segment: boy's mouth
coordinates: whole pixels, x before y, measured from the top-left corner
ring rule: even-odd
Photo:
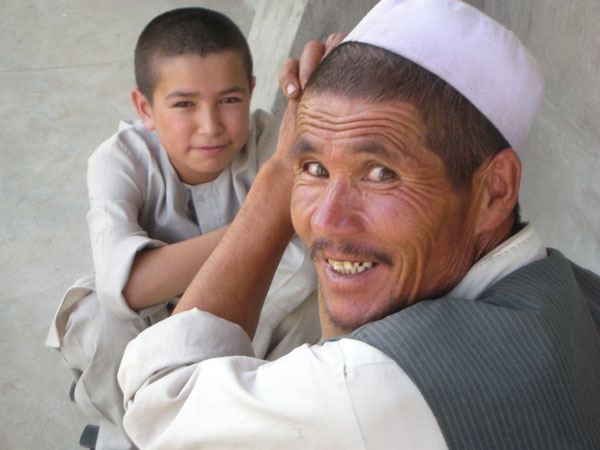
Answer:
[[[201,152],[201,153],[210,155],[222,152],[226,147],[226,145],[219,145],[215,146],[208,146],[194,147],[194,150]]]

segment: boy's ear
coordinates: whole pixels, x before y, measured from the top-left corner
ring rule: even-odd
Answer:
[[[478,215],[476,225],[476,233],[483,233],[491,232],[500,228],[506,227],[508,223],[512,223],[514,208],[518,200],[521,172],[521,162],[514,149],[506,148],[495,154],[475,175],[473,188],[479,191]]]
[[[253,75],[251,80],[250,87],[250,95],[251,97],[256,84],[256,77],[254,76]]]
[[[131,94],[131,99],[134,106],[138,114],[144,123],[145,127],[150,131],[155,130],[155,126],[151,104],[144,94],[137,87],[132,89]]]

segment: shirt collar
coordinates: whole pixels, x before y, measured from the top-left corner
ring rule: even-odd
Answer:
[[[519,232],[501,244],[473,265],[459,284],[447,296],[474,300],[488,287],[500,279],[512,272],[528,264],[541,259],[548,255],[540,237],[534,229],[533,225],[528,224]]]

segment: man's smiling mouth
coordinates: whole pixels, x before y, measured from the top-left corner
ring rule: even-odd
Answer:
[[[339,261],[328,258],[327,262],[337,273],[346,275],[349,274],[354,274],[361,273],[375,266],[375,262],[361,262]]]

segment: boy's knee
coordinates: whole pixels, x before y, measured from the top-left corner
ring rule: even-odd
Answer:
[[[114,317],[102,307],[95,293],[91,293],[77,302],[69,314],[61,344],[61,351],[69,367],[83,371],[99,356],[105,361],[113,356],[119,362],[126,345],[148,326],[147,320],[142,318],[124,319]]]

